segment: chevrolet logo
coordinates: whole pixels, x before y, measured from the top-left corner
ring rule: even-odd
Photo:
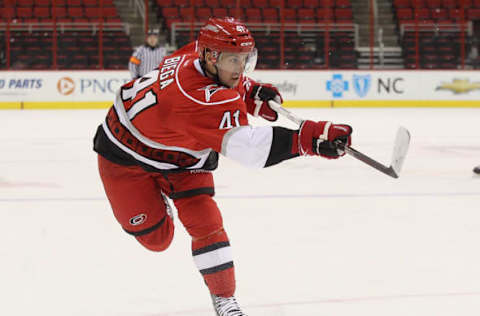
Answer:
[[[480,82],[472,82],[471,83],[469,79],[453,79],[451,83],[441,83],[441,85],[436,88],[436,92],[438,90],[449,90],[455,93],[456,94],[461,94],[470,92],[474,90],[480,90]]]

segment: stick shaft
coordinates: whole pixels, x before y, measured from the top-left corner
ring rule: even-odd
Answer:
[[[335,143],[340,149],[345,151],[349,155],[378,170],[383,173],[388,175],[394,178],[398,178],[398,174],[394,171],[392,167],[388,167],[373,159],[349,146],[346,145],[339,141]],[[282,115],[291,120],[291,121],[300,125],[304,120],[299,117],[293,113],[283,107],[279,104],[271,100],[269,104],[272,108]]]

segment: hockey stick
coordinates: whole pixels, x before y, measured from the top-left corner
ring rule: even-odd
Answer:
[[[393,152],[391,165],[388,167],[349,146],[346,145],[340,141],[335,142],[337,147],[353,157],[378,170],[383,173],[388,175],[394,178],[398,178],[409,147],[410,139],[410,133],[406,128],[400,127],[397,132]],[[301,118],[286,109],[279,104],[271,100],[268,104],[276,111],[290,120],[299,125],[304,121]]]

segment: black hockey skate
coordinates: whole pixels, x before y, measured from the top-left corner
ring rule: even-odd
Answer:
[[[473,169],[473,172],[476,174],[480,174],[480,165],[476,167]]]
[[[248,316],[242,312],[239,305],[236,300],[234,296],[226,298],[213,295],[212,294],[212,299],[214,308],[217,316]]]

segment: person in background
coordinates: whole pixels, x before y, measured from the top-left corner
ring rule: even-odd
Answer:
[[[159,36],[159,29],[150,29],[147,33],[146,41],[144,45],[138,47],[134,52],[129,61],[129,69],[132,79],[135,79],[141,77],[147,73],[158,67],[158,66],[162,61],[167,54],[166,48],[162,45],[160,45]]]

